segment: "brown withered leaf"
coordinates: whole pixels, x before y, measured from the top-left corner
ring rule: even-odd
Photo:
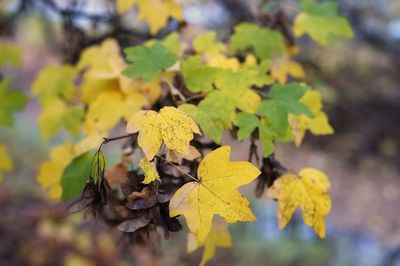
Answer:
[[[155,194],[149,194],[149,196],[145,198],[140,198],[130,201],[127,202],[126,206],[130,209],[134,210],[138,210],[147,209],[156,205],[157,203],[157,195]]]
[[[118,163],[113,166],[113,167],[109,169],[105,172],[105,176],[109,183],[111,187],[118,187],[127,182],[128,180],[128,168],[122,163]]]
[[[133,192],[137,192],[142,190],[142,189],[147,186],[142,183],[142,182],[144,179],[144,175],[139,175],[134,171],[129,171],[128,174],[128,180],[127,182],[122,184],[121,187],[121,189],[123,193],[126,198]]]
[[[144,188],[139,192],[135,191],[134,191],[130,194],[128,195],[127,199],[128,201],[132,201],[138,199],[140,199],[148,197],[150,193],[148,188],[146,187]]]
[[[134,232],[140,228],[142,228],[149,224],[150,223],[152,219],[150,215],[146,213],[142,213],[138,218],[125,221],[118,225],[118,229],[124,232]]]
[[[111,193],[111,189],[107,181],[103,176],[95,184],[93,178],[89,178],[88,182],[86,184],[83,192],[81,196],[70,204],[67,210],[67,213],[70,214],[76,213],[84,210],[84,215],[85,219],[89,219],[96,218],[96,214],[106,206],[109,202],[110,197]]]
[[[118,216],[123,219],[127,219],[133,216],[132,211],[125,206],[123,205],[119,205],[113,205],[113,207],[114,213]]]
[[[175,190],[171,190],[163,192],[159,191],[157,195],[157,201],[160,203],[165,203],[171,200],[171,198],[172,198],[176,191],[176,188]]]
[[[149,214],[151,218],[152,222],[156,227],[157,232],[161,235],[164,235],[164,238],[167,239],[169,238],[169,231],[167,226],[162,216],[161,217],[160,209],[158,205],[156,205],[149,209]]]

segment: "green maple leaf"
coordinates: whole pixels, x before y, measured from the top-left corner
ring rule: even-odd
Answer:
[[[170,50],[172,52],[178,56],[181,50],[181,42],[179,33],[175,32],[172,32],[162,40],[160,41],[158,41],[153,39],[146,42],[146,45],[151,46],[155,43],[158,42],[166,48]]]
[[[200,56],[193,56],[188,58],[188,60],[181,62],[181,72],[185,80],[185,82],[189,90],[193,92],[208,92],[213,90],[213,83],[218,73],[218,69],[202,65]]]
[[[235,27],[235,32],[231,38],[231,45],[233,49],[238,50],[247,50],[251,48],[254,49],[255,54],[261,59],[269,59],[275,55],[280,55],[285,52],[285,48],[284,41],[282,35],[278,31],[272,30],[268,28],[260,28],[258,25],[250,23],[243,23]]]
[[[236,114],[236,119],[235,124],[239,129],[237,133],[237,136],[238,140],[242,140],[248,138],[251,134],[258,126],[260,122],[256,115],[249,113],[243,112]]]
[[[303,0],[301,3],[302,12],[296,17],[294,25],[294,32],[296,36],[300,36],[306,33],[310,35],[311,38],[322,45],[326,44],[334,37],[353,37],[353,32],[346,18],[339,16],[337,12],[337,3],[334,1],[327,1],[321,4],[313,0]]]
[[[273,79],[267,74],[270,66],[270,61],[264,61],[259,64],[251,65],[246,65],[236,72],[228,69],[221,69],[218,74],[215,78],[215,84],[218,89],[228,91],[235,94],[239,95],[243,94],[246,90],[250,88],[254,85],[258,87],[261,87],[265,85],[269,85],[273,83]]]
[[[286,132],[288,125],[288,113],[297,115],[304,114],[310,116],[314,115],[306,106],[299,102],[299,100],[304,94],[308,89],[308,87],[301,85],[297,83],[291,83],[284,86],[276,85],[273,86],[270,91],[269,94],[270,99],[262,101],[260,104],[257,112],[262,115],[266,116],[273,129],[280,134],[284,134]]]
[[[236,101],[229,92],[216,90],[209,93],[198,105],[202,109],[207,111],[211,116],[221,120],[227,127],[231,127],[232,123],[235,119],[235,110],[237,105]]]
[[[62,176],[61,180],[62,192],[62,199],[65,201],[72,199],[80,195],[84,188],[88,178],[90,174],[91,169],[90,168],[93,156],[91,152],[86,152],[73,160],[65,169]]]
[[[184,104],[179,106],[180,111],[181,110],[191,117],[192,117],[195,122],[199,125],[206,135],[212,139],[215,143],[219,144],[221,143],[222,135],[224,130],[222,121],[210,115],[208,111],[201,108],[197,106],[190,104]]]
[[[127,48],[124,51],[127,57],[128,61],[133,62],[130,66],[123,71],[123,74],[129,77],[136,77],[143,78],[144,81],[147,82],[157,79],[160,75],[162,71],[174,65],[177,60],[177,56],[167,48],[159,42],[155,42],[152,46],[148,47],[143,45]]]
[[[259,123],[258,127],[259,133],[259,139],[261,144],[263,148],[263,156],[266,157],[270,156],[273,152],[275,147],[274,145],[274,141],[276,134],[269,124],[265,121],[267,120],[263,120]]]
[[[23,109],[27,102],[27,98],[22,92],[18,91],[10,91],[8,90],[10,83],[10,79],[5,79],[0,82],[0,125],[7,126],[11,127],[14,122],[12,117],[13,113]]]

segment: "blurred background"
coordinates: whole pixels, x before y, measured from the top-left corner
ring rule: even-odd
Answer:
[[[297,40],[302,52],[296,58],[305,67],[307,82],[322,93],[326,110],[336,134],[326,137],[306,136],[304,143],[298,150],[291,144],[279,145],[275,157],[289,169],[296,171],[306,166],[318,168],[328,174],[332,184],[333,209],[327,219],[327,240],[319,240],[297,215],[285,230],[281,231],[277,227],[275,203],[266,197],[256,200],[250,187],[246,193],[259,220],[255,223],[231,224],[230,229],[233,236],[232,249],[219,249],[216,256],[208,265],[400,265],[400,8],[400,0],[338,0],[341,14],[349,18],[356,36],[351,40],[321,47],[306,37]],[[147,257],[139,248],[124,245],[118,231],[113,231],[100,223],[84,222],[80,215],[65,216],[62,204],[46,200],[35,179],[40,163],[46,160],[48,148],[69,137],[61,135],[47,144],[41,142],[36,120],[40,109],[34,99],[16,116],[14,128],[0,128],[0,141],[7,144],[15,165],[15,171],[6,174],[0,188],[0,265],[140,265],[146,260],[153,265],[197,265],[202,251],[186,254],[186,234],[182,231],[171,236],[170,240],[152,244],[156,258]],[[74,62],[82,48],[99,42],[107,36],[117,37],[120,43],[139,43],[149,37],[143,27],[134,23],[135,11],[130,12],[117,22],[113,0],[1,0],[0,36],[3,41],[17,43],[23,50],[23,64],[19,70],[5,69],[1,74],[13,77],[13,87],[23,90],[29,96],[32,82],[41,68],[49,63]],[[216,30],[223,40],[237,22],[254,20],[255,12],[268,13],[282,9],[291,20],[298,5],[297,1],[189,0],[184,2],[184,18],[191,26],[192,34],[205,28]],[[120,146],[106,152],[111,160],[118,160]],[[172,21],[165,32],[180,26]],[[244,143],[233,143],[239,153]],[[241,154],[235,154],[234,159],[241,158]]]

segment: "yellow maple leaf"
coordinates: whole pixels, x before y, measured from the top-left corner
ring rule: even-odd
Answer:
[[[63,172],[66,166],[71,162],[74,157],[73,155],[74,151],[74,146],[70,141],[61,145],[54,147],[50,150],[50,160],[44,163],[40,166],[39,173],[37,179],[42,188],[46,189],[49,193],[49,197],[53,199],[59,199],[62,194],[62,189],[60,184]]]
[[[224,146],[209,153],[200,163],[195,181],[187,183],[176,192],[170,202],[170,216],[184,215],[190,231],[194,234],[199,242],[204,242],[211,229],[214,214],[217,214],[230,223],[234,223],[238,221],[255,221],[256,219],[249,206],[248,200],[240,194],[237,188],[254,180],[261,172],[249,162],[230,162],[230,146]]]
[[[104,92],[118,92],[120,89],[119,85],[118,80],[111,80],[113,79],[108,80],[100,79],[92,77],[90,73],[86,72],[83,76],[83,80],[80,86],[79,85],[79,89],[81,92],[81,96],[79,100],[83,103],[86,104],[90,104],[95,101],[98,95]]]
[[[42,135],[41,134],[42,140],[47,141],[56,134],[63,128],[67,129],[71,134],[75,135],[79,133],[81,125],[81,119],[83,115],[83,110],[67,104],[66,102],[60,99],[54,99],[45,105],[38,119],[39,125]]]
[[[203,242],[199,242],[196,238],[192,233],[188,233],[187,250],[189,253],[194,251],[204,245],[204,250],[200,264],[200,266],[205,265],[208,261],[214,257],[215,253],[217,247],[224,247],[226,248],[232,246],[231,236],[228,229],[228,224],[220,219],[216,219],[213,224],[211,231]]]
[[[77,64],[77,68],[81,70],[89,67],[91,72],[93,70],[94,75],[103,73],[107,73],[109,74],[113,73],[112,63],[116,63],[112,61],[117,59],[120,54],[120,49],[118,44],[116,40],[110,38],[105,40],[99,45],[93,45],[88,47],[83,50],[81,55]],[[121,59],[117,61],[121,64]]]
[[[237,72],[238,71],[240,67],[240,63],[237,58],[229,58],[226,56],[222,54],[218,54],[220,55],[215,55],[209,58],[208,62],[207,63],[208,66],[213,67],[224,69],[229,69],[233,71],[233,72]]]
[[[189,146],[189,151],[188,155],[185,155],[181,154],[175,150],[167,150],[166,155],[166,159],[167,161],[175,163],[180,164],[182,163],[182,159],[186,159],[187,160],[192,161],[201,156],[200,152],[193,146]]]
[[[10,156],[8,155],[6,146],[4,145],[0,145],[0,170],[7,171],[11,171],[13,168],[13,164]]]
[[[192,118],[186,115],[185,113],[174,107],[163,107],[158,114],[156,111],[139,111],[128,121],[127,130],[128,133],[135,133],[139,132],[138,140],[138,144],[142,149],[148,160],[152,160],[153,158],[160,148],[163,141],[168,149],[174,150],[184,155],[189,155],[189,143],[194,137],[193,133],[201,134],[197,125]]]
[[[217,35],[215,31],[211,31],[200,35],[195,38],[193,42],[193,47],[195,51],[199,54],[203,53],[205,54],[214,55],[218,55],[223,53],[227,51],[226,45],[218,41],[217,40]]]
[[[151,34],[156,34],[158,31],[166,26],[170,17],[178,20],[179,21],[183,19],[183,15],[182,8],[178,1],[172,0],[133,0],[133,4],[138,6],[139,10],[138,21],[146,21],[149,26]]]
[[[90,104],[88,110],[84,124],[84,129],[87,134],[92,134],[98,132],[106,132],[116,126],[119,121],[123,118],[126,120],[138,111],[142,109],[142,107],[147,105],[147,99],[141,94],[136,92],[126,95],[120,92],[103,92],[97,96],[96,100]]]
[[[217,38],[216,32],[210,31],[196,37],[193,42],[193,48],[197,53],[202,55],[203,60],[207,63],[208,66],[217,68],[226,69],[232,70],[233,72],[237,72],[241,66],[239,60],[235,57],[228,57],[224,54],[227,50],[226,45],[218,41]]]
[[[90,68],[85,72],[83,81],[80,87],[82,91],[81,101],[90,105],[95,100],[99,94],[107,92],[121,92],[131,97],[133,93],[140,93],[147,99],[148,103],[152,103],[156,101],[160,95],[161,91],[160,86],[160,80],[156,80],[151,82],[146,83],[139,79],[132,79],[122,75],[122,72],[128,65],[120,54],[120,50],[117,42],[113,39],[106,39],[102,44],[89,47],[84,50],[80,59],[77,65],[78,69],[83,69]],[[138,94],[138,100],[133,101],[141,103],[143,98]],[[169,80],[174,77],[166,74],[164,78]],[[130,109],[136,111],[138,110]]]
[[[271,70],[271,74],[278,82],[282,84],[286,84],[289,75],[298,79],[304,78],[305,75],[303,67],[298,63],[292,60],[287,56],[284,57],[275,59],[272,64]]]
[[[321,96],[319,92],[314,90],[308,90],[305,94],[299,101],[309,108],[313,113],[315,117],[309,117],[305,115],[295,115],[289,114],[289,123],[291,126],[295,144],[298,148],[300,146],[302,141],[304,138],[306,130],[310,130],[314,135],[327,135],[335,133],[333,129],[329,123],[327,115],[322,111],[322,105]]]
[[[12,171],[14,166],[10,156],[8,155],[6,146],[4,145],[0,145],[0,183],[2,180],[2,172],[5,171]]]
[[[144,184],[148,184],[156,180],[160,180],[160,178],[154,162],[151,162],[145,158],[142,158],[139,163],[138,166],[143,170],[145,177],[142,183]]]
[[[267,195],[272,198],[277,199],[278,203],[278,209],[277,213],[279,228],[282,229],[287,225],[298,206],[302,211],[304,223],[312,227],[317,234],[322,238],[325,238],[325,216],[327,216],[331,208],[331,199],[327,193],[330,188],[329,178],[321,171],[311,168],[305,168],[300,171],[299,176],[292,174],[283,175],[274,182],[272,187],[267,190]]]
[[[134,92],[138,92],[140,93],[147,99],[148,103],[154,103],[158,99],[161,94],[161,80],[159,79],[149,82],[145,82],[141,79],[130,79],[126,78],[124,81],[121,77],[120,81],[119,79],[121,87],[120,88],[123,93],[127,94],[131,94]],[[167,77],[166,78],[164,74],[162,77],[169,81],[170,80],[172,80],[172,78]]]
[[[258,94],[258,93],[253,90],[249,89],[250,90],[246,90],[244,94],[242,95],[241,96],[237,103],[237,107],[241,110],[250,113],[254,113],[256,112],[261,101],[261,97]]]

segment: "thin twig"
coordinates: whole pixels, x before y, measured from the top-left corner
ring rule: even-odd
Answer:
[[[104,136],[103,141],[102,145],[114,141],[127,138],[131,137],[135,135],[135,133],[130,133],[130,134],[119,136],[111,138],[105,138]]]

